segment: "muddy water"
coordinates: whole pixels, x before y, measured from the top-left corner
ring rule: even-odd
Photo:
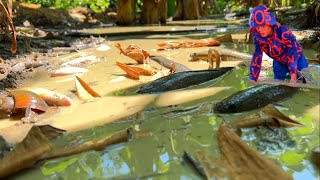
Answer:
[[[138,36],[127,39],[110,39],[105,44],[111,47],[109,51],[102,52],[92,49],[80,52],[84,54],[94,54],[100,58],[100,63],[89,67],[89,72],[80,77],[86,81],[103,97],[89,103],[81,103],[73,92],[74,88],[73,77],[64,77],[50,78],[46,72],[40,72],[31,80],[26,81],[23,86],[30,88],[42,87],[66,94],[74,100],[75,104],[71,107],[61,108],[59,112],[47,120],[39,123],[49,123],[57,127],[71,131],[86,129],[79,132],[67,134],[59,139],[56,143],[62,144],[78,137],[80,143],[88,140],[97,139],[130,127],[139,132],[150,132],[145,136],[135,138],[129,142],[109,147],[100,152],[92,151],[73,156],[51,160],[41,162],[37,167],[17,174],[14,179],[99,179],[112,178],[116,179],[141,178],[151,177],[157,179],[202,179],[188,163],[183,161],[182,154],[184,150],[192,153],[197,150],[207,150],[214,155],[219,156],[219,150],[217,144],[217,131],[220,124],[224,122],[228,122],[238,119],[246,114],[228,115],[220,116],[212,112],[212,108],[215,102],[235,92],[252,86],[247,78],[248,70],[244,67],[237,68],[222,78],[174,94],[152,95],[139,96],[134,93],[139,85],[154,80],[150,77],[143,77],[139,80],[132,80],[124,77],[122,71],[114,65],[116,61],[127,63],[135,63],[124,55],[119,55],[119,51],[112,46],[119,41],[124,48],[133,43],[153,54],[161,55],[184,64],[194,70],[207,68],[208,64],[204,62],[189,62],[189,54],[200,51],[207,50],[207,48],[198,48],[182,49],[159,52],[155,51],[156,44],[165,40],[172,40],[199,37],[208,37],[208,34],[192,34],[181,36]],[[309,159],[311,149],[320,144],[319,135],[319,90],[303,90],[291,98],[278,104],[278,110],[301,122],[306,126],[297,128],[290,128],[285,130],[289,135],[285,144],[278,140],[271,144],[265,132],[271,130],[249,129],[243,131],[243,139],[253,147],[260,149],[262,153],[279,161],[287,172],[291,174],[297,179],[316,179],[319,175]],[[57,63],[67,59],[70,55],[53,59]],[[248,52],[252,51],[252,47],[235,47]],[[102,125],[116,119],[121,119],[106,125]],[[182,98],[172,98],[182,94]],[[225,62],[222,66],[232,65]],[[228,44],[225,46],[230,47],[235,45]],[[87,129],[94,126],[98,127]]]

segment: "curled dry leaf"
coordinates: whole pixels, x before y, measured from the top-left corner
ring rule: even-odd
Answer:
[[[116,43],[115,46],[116,47],[120,50],[120,55],[121,53],[127,56],[132,59],[133,59],[140,64],[142,64],[147,63],[147,59],[150,55],[147,51],[143,50],[137,46],[133,44],[128,46],[126,49],[123,49],[119,43]]]
[[[303,126],[303,124],[292,119],[286,116],[279,111],[273,106],[275,105],[270,104],[262,109],[259,113],[252,115],[247,116],[238,120],[235,122],[230,124],[231,127],[242,128],[250,128],[260,126],[265,126],[284,127]]]
[[[271,104],[262,109],[262,112],[267,115],[273,118],[274,119],[278,120],[281,126],[304,126],[303,124],[294,120],[287,116],[286,116],[280,112],[280,111],[275,108],[273,104]]]
[[[75,146],[55,146],[51,141],[64,132],[63,130],[47,126],[40,126],[42,127],[33,126],[28,133],[26,137],[22,142],[18,143],[12,151],[7,153],[4,157],[0,159],[0,178],[6,177],[23,169],[27,168],[31,166],[40,160],[68,156],[92,150],[96,150],[98,151],[103,150],[107,146],[119,143],[127,142],[129,138],[128,130],[121,130],[114,133],[96,141],[88,141],[79,145]]]
[[[222,154],[222,158],[226,161],[228,166],[230,166],[229,170],[235,175],[236,179],[276,179],[291,180],[294,178],[285,172],[277,163],[267,157],[262,155],[256,150],[250,147],[237,135],[226,126],[225,125],[221,125],[218,132],[218,142],[221,154]]]
[[[126,72],[128,76],[134,79],[139,79],[139,78],[140,75],[151,76],[155,74],[151,71],[138,67],[132,67],[119,62],[116,62],[117,66],[119,67]]]
[[[84,81],[79,77],[77,76],[75,76],[75,84],[77,96],[82,100],[84,100],[86,101],[94,99],[94,97],[102,97],[97,93]]]
[[[14,150],[7,154],[1,159],[0,160],[0,177],[3,177],[2,178],[19,171],[33,164],[37,161],[38,161],[40,156],[45,153],[50,151],[53,148],[48,139],[42,133],[39,127],[33,126],[30,130],[26,137],[21,143],[17,144]]]

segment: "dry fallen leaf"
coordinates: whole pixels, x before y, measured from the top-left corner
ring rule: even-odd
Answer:
[[[285,172],[277,163],[267,157],[262,155],[256,150],[250,147],[236,134],[232,131],[225,125],[221,125],[218,132],[218,140],[219,146],[223,159],[225,159],[233,174],[235,175],[236,179],[242,180],[253,179],[274,179],[291,180],[294,178]]]
[[[126,49],[123,49],[119,43],[116,43],[115,46],[116,47],[121,51],[119,52],[127,56],[132,59],[133,59],[140,64],[147,63],[147,59],[150,55],[147,51],[143,50],[137,46],[133,44],[129,45]]]
[[[132,67],[119,62],[116,62],[117,66],[119,67],[126,72],[128,76],[134,79],[139,79],[139,78],[140,75],[151,76],[155,74],[151,71],[138,67]]]
[[[79,77],[77,76],[75,76],[75,83],[77,96],[82,100],[84,100],[86,101],[94,99],[94,97],[102,97],[97,93],[84,81]]]
[[[230,124],[230,126],[238,128],[250,128],[260,126],[265,126],[286,127],[299,126],[303,126],[303,124],[292,119],[286,116],[279,111],[273,106],[275,105],[270,104],[262,109],[261,111],[256,114],[250,115],[242,118]]]

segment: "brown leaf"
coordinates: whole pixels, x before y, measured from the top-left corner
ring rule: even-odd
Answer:
[[[105,137],[97,141],[88,141],[84,143],[77,146],[68,146],[56,147],[51,151],[46,153],[41,156],[41,159],[46,159],[62,157],[68,156],[81,153],[86,151],[93,150],[101,151],[102,150],[107,146],[128,141],[128,130],[122,130]]]
[[[296,126],[304,126],[303,124],[294,120],[287,116],[286,116],[276,109],[273,104],[270,104],[262,109],[262,112],[271,117],[279,121],[280,125],[285,127]]]
[[[97,93],[84,81],[79,77],[77,76],[75,76],[75,81],[76,91],[79,98],[83,100],[90,100],[94,98],[92,97],[102,97]]]
[[[29,167],[38,161],[43,159],[47,159],[51,158],[68,156],[80,153],[91,150],[95,150],[99,151],[104,149],[107,146],[128,141],[128,130],[119,131],[97,141],[89,141],[84,143],[77,146],[67,146],[57,147],[52,145],[49,140],[56,137],[61,134],[62,130],[47,126],[37,127],[38,126],[33,126],[28,133],[25,139],[20,143],[16,145],[15,149],[5,155],[0,161],[0,178],[5,177],[18,171]]]
[[[139,75],[151,76],[154,75],[154,72],[138,67],[135,67],[129,66],[119,62],[116,62],[117,66],[119,67],[127,73],[129,77],[133,78],[134,79],[139,79]]]
[[[135,71],[139,73],[141,75],[150,76],[154,75],[154,72],[148,70],[138,67],[129,67],[131,68]]]
[[[199,151],[199,150],[195,152],[195,154],[196,158],[204,172],[208,180],[209,179],[237,179],[237,175],[236,177],[231,170],[230,167],[225,160],[222,160],[214,157],[207,152],[209,151]]]
[[[241,179],[245,180],[250,179],[293,179],[293,177],[288,174],[275,162],[268,158],[262,155],[256,150],[251,148],[237,135],[226,126],[225,125],[221,125],[218,132],[218,141],[221,153],[223,157],[231,168],[229,169],[236,175],[236,179]]]
[[[120,54],[121,53],[136,61],[140,64],[147,63],[146,60],[150,55],[147,51],[143,50],[137,46],[133,44],[129,45],[126,49],[123,49],[119,43],[116,43],[115,46],[116,47],[120,50]]]
[[[51,151],[53,147],[52,146],[49,141],[42,133],[39,127],[34,126],[31,129],[24,140],[21,143],[17,144],[14,150],[7,154],[1,159],[0,160],[0,177],[5,177],[18,171],[30,166],[40,159],[40,156],[45,153]]]
[[[262,109],[259,113],[252,115],[247,116],[238,120],[237,121],[230,124],[230,126],[238,128],[250,128],[260,126],[267,126],[282,127],[303,126],[301,123],[291,119],[283,114],[279,111],[271,104]]]
[[[119,67],[126,72],[128,76],[134,79],[139,79],[139,75],[141,75],[137,72],[131,67],[126,65],[119,62],[116,62],[117,66]]]
[[[66,131],[62,129],[56,128],[50,125],[44,125],[40,126],[37,126],[40,130],[43,135],[50,140],[54,139],[59,136],[63,134],[65,131],[66,133]]]

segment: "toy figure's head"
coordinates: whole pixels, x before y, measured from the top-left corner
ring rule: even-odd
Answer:
[[[279,23],[277,22],[273,13],[269,12],[268,8],[264,5],[260,5],[252,9],[252,11],[250,17],[250,32],[252,33],[256,32],[258,34],[262,37],[265,37],[271,34],[272,34],[273,29],[272,26],[277,25],[279,25]]]
[[[273,33],[273,29],[271,25],[265,25],[263,26],[258,26],[257,25],[256,30],[260,35],[262,37],[266,37],[272,34]]]

